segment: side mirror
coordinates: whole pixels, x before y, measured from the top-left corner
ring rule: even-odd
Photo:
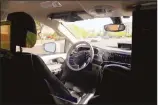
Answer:
[[[48,52],[54,53],[56,50],[56,43],[52,42],[48,42],[50,43],[45,43],[43,46],[45,51]]]
[[[109,25],[104,25],[104,30],[110,32],[115,32],[124,31],[125,29],[125,25],[123,24],[107,24]]]

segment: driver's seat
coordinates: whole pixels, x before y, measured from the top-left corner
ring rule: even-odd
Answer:
[[[1,51],[5,49],[0,49],[0,54],[10,54],[10,56],[6,56],[0,57],[0,69],[2,73],[2,101],[3,103],[12,104],[56,104],[52,95],[51,96],[50,86],[54,92],[60,94],[64,95],[68,95],[70,93],[62,88],[64,87],[62,83],[53,75],[51,73],[47,66],[39,56],[28,53],[22,53],[22,49],[21,47],[31,47],[35,44],[36,38],[36,26],[34,21],[32,17],[29,15],[23,12],[15,12],[8,15],[7,20],[11,22],[11,50],[9,51]],[[20,46],[21,51],[20,52],[16,52],[16,46]],[[30,43],[26,42],[29,41]]]

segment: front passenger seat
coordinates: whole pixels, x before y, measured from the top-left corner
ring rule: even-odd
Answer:
[[[54,92],[53,94],[59,95],[66,96],[70,95],[69,91],[65,88],[63,84],[55,77],[57,76],[52,75],[50,71],[46,65],[41,59],[39,56],[28,53],[23,53],[22,51],[22,47],[33,47],[36,41],[36,26],[34,21],[32,17],[29,15],[23,12],[15,12],[8,15],[7,20],[11,22],[11,50],[8,52],[12,55],[10,58],[4,57],[0,57],[0,61],[2,76],[2,101],[3,103],[12,104],[19,104],[17,103],[24,104],[22,103],[29,104],[55,104],[54,100],[51,94],[49,85],[50,85],[52,90]],[[20,52],[16,52],[16,46],[20,46],[21,51]]]

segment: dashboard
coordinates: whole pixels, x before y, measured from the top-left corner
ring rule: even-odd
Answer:
[[[59,77],[60,79],[62,73],[64,74],[64,75],[68,73],[66,80],[64,84],[69,90],[73,97],[77,98],[78,103],[84,103],[81,101],[89,99],[94,96],[95,92],[93,92],[93,89],[97,87],[95,86],[98,86],[98,82],[99,84],[101,80],[101,75],[97,75],[100,74],[100,70],[104,69],[105,66],[109,64],[116,64],[121,65],[126,67],[131,68],[131,53],[129,52],[116,50],[104,49],[96,47],[93,46],[94,52],[94,56],[93,60],[92,65],[91,65],[85,69],[87,70],[82,70],[77,72],[71,71],[72,72],[68,71],[69,72],[65,73],[64,72],[60,73],[62,64],[63,64],[65,59],[62,57],[55,57],[52,59],[47,60],[47,63],[46,63],[51,72],[57,76],[57,78],[59,73]],[[74,50],[80,51],[89,50],[90,50],[90,48],[85,46],[81,46]],[[90,94],[88,93],[91,92]],[[119,71],[118,69],[117,71]],[[65,75],[64,77],[66,77]]]
[[[64,61],[64,59],[60,57],[58,57],[56,58],[49,61],[51,62],[47,63],[47,66],[52,73],[53,74],[57,75],[55,74],[57,74],[61,71],[61,67]]]
[[[64,76],[64,78],[66,77],[65,86],[70,90],[72,90],[78,93],[87,93],[94,88],[96,88],[97,84],[101,81],[98,75],[99,74],[101,70],[103,70],[106,65],[112,64],[116,64],[121,65],[130,69],[131,67],[131,53],[129,52],[116,50],[104,49],[96,47],[93,46],[94,52],[94,56],[93,60],[92,65],[87,66],[86,70],[83,70],[76,72],[70,70],[66,70],[64,74],[64,72],[60,72],[62,71],[61,68],[63,64],[65,59],[61,58],[62,57],[57,57],[48,61],[47,60],[47,65],[51,72],[56,75],[56,76],[60,78],[62,74],[63,75],[68,74],[67,76]],[[85,46],[81,46],[74,50],[80,51],[89,50],[90,48]],[[119,69],[116,67],[115,70],[116,68],[118,73]],[[77,90],[73,88],[76,87],[77,87]],[[126,73],[124,70],[123,71],[123,73]]]
[[[94,58],[93,63],[96,63],[100,65],[101,64],[105,64],[103,65],[108,64],[119,64],[130,68],[131,66],[131,54],[130,52],[120,51],[115,50],[103,49],[96,47],[93,46],[94,50]],[[84,50],[89,50],[89,48],[84,46],[85,47],[81,47],[78,49],[79,51]]]
[[[129,52],[123,51],[125,50],[121,51],[106,49],[104,49],[96,47],[93,46],[94,52],[94,58],[92,63],[95,65],[100,65],[97,67],[102,66],[109,64],[117,64],[125,66],[129,68],[131,68],[131,53]],[[62,57],[56,57],[52,59],[51,59],[46,63],[48,67],[53,74],[58,74],[61,70],[62,62],[63,64],[64,60]],[[82,46],[77,49],[78,51],[89,50],[89,48],[85,46]],[[95,68],[97,66],[94,66],[94,67]]]
[[[108,60],[107,58],[108,61],[113,61],[123,63],[130,64],[131,62],[131,56],[126,54],[122,54],[115,52],[110,52],[108,56]],[[103,58],[104,59],[106,60],[106,56],[104,53]]]

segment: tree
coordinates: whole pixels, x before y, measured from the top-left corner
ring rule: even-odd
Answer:
[[[72,24],[68,26],[72,33],[74,33],[75,37],[81,39],[79,38],[84,38],[93,37],[97,36],[97,32],[96,34],[95,30],[93,30],[94,32],[87,31],[87,30],[74,24]]]
[[[37,20],[35,20],[37,30],[37,34],[40,38],[41,40],[42,38],[41,33],[44,26],[44,24],[43,24]]]

